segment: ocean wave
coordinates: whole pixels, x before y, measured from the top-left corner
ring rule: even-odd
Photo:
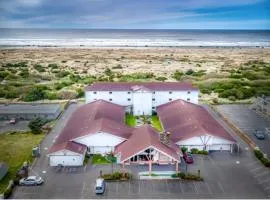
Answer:
[[[92,39],[81,38],[71,39],[20,39],[0,38],[0,46],[9,46],[22,47],[26,46],[57,47],[166,47],[197,46],[203,46],[208,47],[214,46],[231,47],[258,47],[256,46],[265,47],[270,47],[270,41],[223,41],[219,40],[207,41],[182,40],[155,39],[102,39],[104,38],[96,39],[98,38]]]

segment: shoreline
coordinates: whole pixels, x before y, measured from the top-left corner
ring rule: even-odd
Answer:
[[[270,49],[270,46],[37,46],[27,46],[29,45],[23,46],[1,46],[0,44],[0,50],[11,49],[27,49],[31,50],[40,49],[86,49]]]

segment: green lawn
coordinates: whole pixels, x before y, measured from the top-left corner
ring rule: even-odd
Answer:
[[[135,116],[134,116],[130,114],[126,114],[125,123],[129,126],[133,127],[136,126],[136,120]]]
[[[162,132],[160,131],[163,131],[163,129],[160,121],[158,116],[156,115],[152,116],[151,117],[151,122],[154,128],[155,127],[158,131]]]
[[[9,167],[9,170],[7,174],[0,182],[0,192],[1,194],[6,187],[7,187],[9,180],[15,177],[17,171],[22,165],[24,161],[32,161],[32,148],[39,144],[42,139],[44,138],[44,134],[41,134],[35,135],[31,133],[19,133],[9,134],[5,133],[7,134],[1,134],[0,137],[0,162],[3,161],[7,163]]]
[[[93,154],[92,163],[93,164],[110,164],[111,163],[108,159],[104,158],[106,157],[99,154],[95,154],[94,156]]]

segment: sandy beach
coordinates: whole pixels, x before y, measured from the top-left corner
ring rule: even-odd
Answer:
[[[125,74],[137,72],[152,72],[157,75],[169,77],[174,71],[179,70],[184,72],[189,69],[197,71],[202,70],[206,70],[206,73],[218,73],[223,71],[227,71],[251,60],[262,60],[265,62],[270,62],[270,48],[261,49],[263,48],[217,48],[191,47],[189,48],[86,48],[29,48],[7,49],[0,49],[0,64],[3,65],[9,63],[24,61],[27,61],[29,65],[40,64],[45,67],[51,63],[57,63],[61,68],[66,70],[70,69],[76,71],[80,74],[84,74],[93,75],[102,74],[107,67]]]

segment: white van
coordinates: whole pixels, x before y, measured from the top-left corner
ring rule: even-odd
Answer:
[[[95,193],[98,194],[103,194],[105,190],[105,182],[103,178],[98,178],[96,181],[95,189]]]

